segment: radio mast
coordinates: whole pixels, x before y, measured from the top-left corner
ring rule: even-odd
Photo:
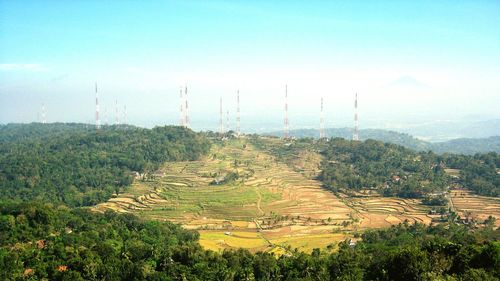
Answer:
[[[96,130],[99,130],[101,126],[100,121],[99,110],[100,112],[98,97],[97,83],[95,83],[95,99],[96,97],[95,103],[96,101],[95,108],[95,116]]]
[[[287,89],[287,85],[285,85],[285,110],[284,127],[284,139],[288,139],[289,137],[289,127],[288,110],[288,102]]]
[[[182,127],[185,127],[185,117],[184,106],[184,102],[183,89],[181,85],[180,90],[180,124],[178,124]]]
[[[325,137],[325,132],[324,119],[323,102],[323,97],[321,97],[321,103],[320,120],[320,139],[326,138]]]
[[[41,119],[42,123],[42,124],[46,124],[46,112],[45,105],[46,104],[42,103],[42,111],[41,115],[42,121]]]
[[[358,141],[359,141],[358,121],[358,109],[357,96],[357,92],[355,95],[355,101],[354,105],[355,109],[354,120],[354,125],[353,140]]]
[[[224,133],[224,129],[223,114],[222,97],[220,99],[220,126],[219,130],[221,137]]]
[[[240,128],[240,106],[239,89],[237,92],[237,119],[236,117],[237,125],[237,137],[239,137],[241,133]]]
[[[185,94],[185,108],[184,106],[185,114],[185,127],[188,128],[189,128],[190,122],[188,110],[188,91],[187,84],[186,82],[184,94]]]

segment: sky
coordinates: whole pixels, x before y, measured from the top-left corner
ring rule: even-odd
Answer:
[[[396,128],[410,124],[473,117],[481,119],[500,119],[500,1],[191,1],[0,1],[0,123],[40,121],[41,107],[45,105],[47,122],[94,122],[95,101],[94,82],[98,84],[102,123],[114,123],[116,100],[121,113],[126,105],[129,124],[147,127],[179,123],[179,86],[188,84],[190,117],[194,129],[217,130],[219,117],[219,97],[223,99],[224,111],[229,111],[230,127],[234,127],[236,104],[236,90],[240,91],[242,129],[248,131],[263,131],[282,128],[285,85],[288,86],[290,125],[291,129],[319,126],[320,98],[324,96],[326,127],[352,127],[354,96],[358,92],[360,128]]]

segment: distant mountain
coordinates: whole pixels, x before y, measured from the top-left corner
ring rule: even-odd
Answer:
[[[392,131],[380,129],[362,129],[359,134],[361,140],[373,139],[389,143],[397,144],[414,150],[421,151],[431,150],[437,153],[475,154],[476,153],[495,152],[500,153],[500,136],[496,136],[487,138],[464,138],[456,139],[444,142],[437,142],[433,143],[424,141],[416,138],[408,134]],[[352,138],[352,128],[331,128],[325,130],[326,136],[330,138],[336,138],[336,137],[348,139]],[[305,137],[314,138],[318,138],[320,132],[316,129],[299,129],[290,131],[290,136],[301,138]],[[279,136],[283,135],[282,131],[268,133],[265,135]]]
[[[408,91],[408,90],[413,91],[424,91],[430,89],[431,87],[419,81],[413,77],[409,76],[401,76],[401,77],[384,86],[383,89],[387,90]]]
[[[477,138],[479,137],[481,138],[500,135],[500,119],[490,119],[492,120],[478,121],[467,125],[463,127],[461,132],[465,136],[473,136]]]
[[[431,150],[437,153],[445,153],[470,154],[490,152],[495,152],[500,153],[500,136],[494,136],[494,137],[474,139],[470,138],[464,138],[447,141],[446,142],[430,143],[430,150]]]

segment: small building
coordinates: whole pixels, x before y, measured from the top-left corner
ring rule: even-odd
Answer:
[[[349,246],[351,247],[355,247],[357,243],[355,240],[351,239],[349,241]]]
[[[220,177],[216,177],[213,182],[214,184],[219,185],[219,184],[224,182],[225,181],[225,177],[223,176],[218,176]]]
[[[67,265],[59,265],[57,268],[58,271],[61,272],[67,271],[68,267]]]
[[[392,178],[393,181],[398,182],[400,181],[400,177],[397,175],[393,175]]]

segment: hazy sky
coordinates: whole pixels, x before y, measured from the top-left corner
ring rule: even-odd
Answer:
[[[500,118],[500,1],[226,1],[0,1],[0,123],[36,121],[43,102],[47,110],[48,122],[63,121],[94,122],[94,81],[99,85],[102,120],[111,123],[114,118],[114,100],[118,100],[119,108],[126,104],[130,122],[137,125],[177,124],[179,117],[179,86],[188,83],[191,119],[194,128],[215,129],[218,123],[219,97],[223,97],[225,110],[229,110],[232,121],[235,113],[236,89],[240,90],[243,128],[264,129],[281,127],[283,116],[284,84],[289,86],[290,128],[314,126],[319,122],[319,100],[322,95],[325,99],[327,127],[340,127],[352,124],[354,92],[359,92],[360,127],[397,126],[408,121],[425,122],[434,119],[451,119],[474,115],[490,118]]]

